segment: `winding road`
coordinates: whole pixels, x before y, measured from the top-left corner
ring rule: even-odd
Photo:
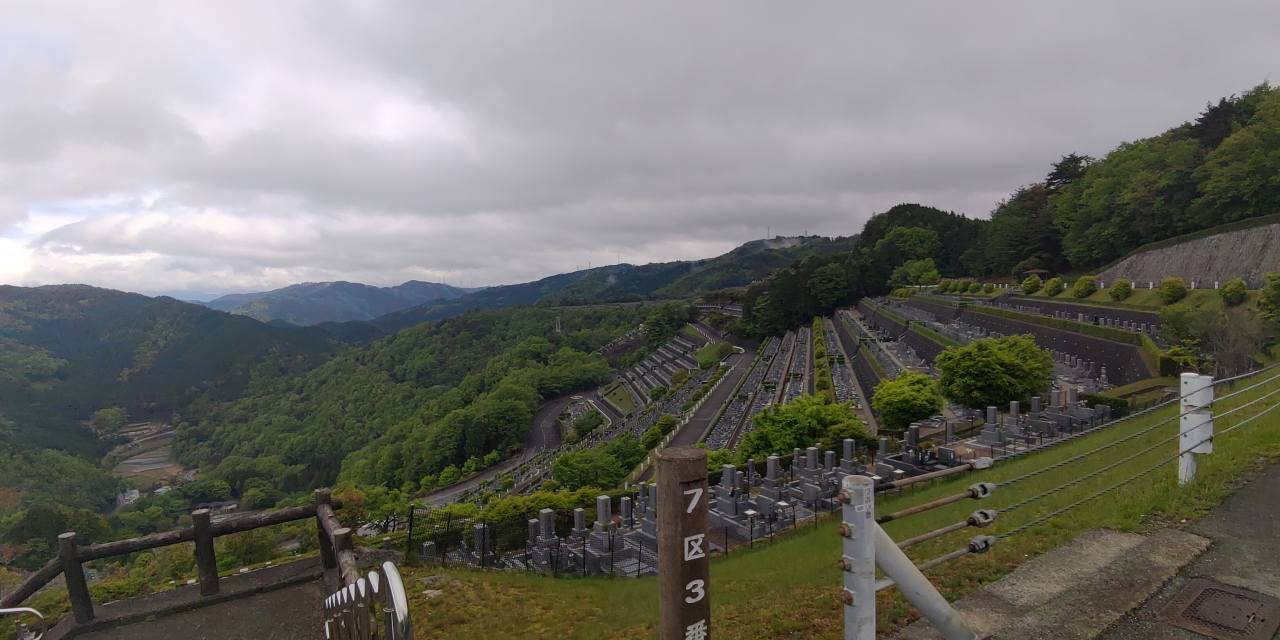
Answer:
[[[460,495],[493,477],[511,470],[530,459],[543,450],[558,446],[563,438],[558,425],[558,417],[575,396],[589,397],[593,394],[570,394],[555,398],[544,403],[535,414],[533,422],[526,436],[520,453],[460,482],[425,495],[419,500],[424,504],[430,506],[441,506],[452,502]]]

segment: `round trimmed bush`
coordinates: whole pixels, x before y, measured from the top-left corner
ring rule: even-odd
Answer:
[[[982,289],[981,283],[975,281],[970,284],[968,291],[970,294],[974,294],[979,293]]]
[[[946,293],[950,290],[952,285],[952,281],[948,279],[944,279],[939,281],[936,288],[936,292],[941,293]]]
[[[1227,281],[1219,291],[1221,297],[1225,306],[1236,306],[1244,302],[1247,298],[1247,288],[1245,283],[1242,279],[1237,277]]]
[[[1165,305],[1173,304],[1185,298],[1188,290],[1183,279],[1179,277],[1169,277],[1162,280],[1157,291],[1158,296]]]
[[[1108,292],[1109,297],[1114,301],[1122,301],[1128,298],[1132,295],[1133,291],[1132,283],[1128,280],[1123,278],[1119,278],[1113,282]]]
[[[1041,279],[1038,275],[1033,274],[1028,276],[1022,281],[1021,287],[1024,295],[1030,295],[1038,291],[1043,287],[1043,283]]]
[[[982,288],[983,293],[992,293],[995,291],[995,287],[994,283],[985,283]]]
[[[1064,286],[1062,278],[1058,277],[1054,277],[1047,281],[1044,286],[1045,293],[1049,296],[1056,296],[1064,290]]]
[[[1082,276],[1076,280],[1072,288],[1071,293],[1072,297],[1079,299],[1086,298],[1095,293],[1098,289],[1096,278],[1092,276]]]

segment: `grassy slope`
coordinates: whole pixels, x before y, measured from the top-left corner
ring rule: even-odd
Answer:
[[[550,579],[526,575],[417,568],[407,570],[413,610],[418,629],[449,638],[649,638],[655,635],[657,579]],[[1137,530],[1165,523],[1178,523],[1203,514],[1267,461],[1280,459],[1280,413],[1279,409],[1216,441],[1214,454],[1201,458],[1199,479],[1186,490],[1176,487],[1176,464],[1170,463],[1117,491],[1025,533],[1001,542],[988,554],[963,558],[931,571],[931,579],[949,599],[955,599],[1001,577],[1025,561],[1096,527]],[[737,551],[713,562],[711,588],[714,626],[718,637],[840,638],[841,612],[837,598],[840,573],[835,564],[840,548],[834,518],[752,551]],[[982,505],[965,501],[886,525],[888,532],[897,540],[961,520],[977,507],[1000,508],[1018,500],[1075,479],[1177,434],[1173,423],[1072,466],[1001,489]],[[959,492],[975,481],[1001,481],[1121,438],[1176,414],[1168,407],[1039,454],[998,464],[995,468],[899,495],[882,495],[878,508],[881,513]],[[1176,453],[1170,440],[1151,453],[1023,509],[1002,516],[986,533],[997,534],[1123,479]],[[896,590],[881,593],[881,630],[907,623],[915,617]],[[910,555],[919,561],[959,548],[977,532],[966,530],[913,548]],[[1220,410],[1280,389],[1280,381],[1222,403]],[[1260,404],[1218,421],[1218,431],[1280,398],[1275,395]],[[443,592],[428,600],[419,579],[439,574],[428,588]]]
[[[604,396],[626,415],[635,410],[634,400],[621,383],[612,386],[610,390]]]

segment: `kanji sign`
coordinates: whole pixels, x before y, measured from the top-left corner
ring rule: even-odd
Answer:
[[[710,637],[709,558],[706,450],[693,448],[674,447],[660,450],[657,457],[658,494],[657,525],[661,617],[660,636],[661,640],[705,640]]]

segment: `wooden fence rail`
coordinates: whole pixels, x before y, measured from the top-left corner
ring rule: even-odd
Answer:
[[[29,577],[16,589],[0,602],[0,608],[15,607],[29,598],[59,575],[64,575],[73,614],[78,623],[83,624],[94,620],[93,604],[84,576],[83,563],[188,542],[195,542],[195,555],[201,595],[210,596],[219,593],[218,574],[214,540],[218,537],[315,517],[322,565],[326,569],[337,569],[343,585],[354,584],[359,578],[351,537],[351,530],[341,525],[334,513],[342,504],[331,499],[330,489],[316,489],[313,504],[248,514],[235,515],[213,523],[209,509],[199,509],[191,513],[194,526],[124,540],[80,546],[76,544],[76,533],[68,532],[58,535],[58,556]]]

